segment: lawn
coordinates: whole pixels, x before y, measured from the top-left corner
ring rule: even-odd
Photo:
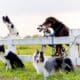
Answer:
[[[17,54],[22,55],[20,54],[27,55],[33,55],[34,51],[35,52],[38,48],[40,51],[41,47],[40,45],[27,45],[29,46],[23,45],[18,45],[17,44],[16,49]],[[52,48],[48,46],[46,46],[45,51],[46,54],[44,55],[51,55],[52,53]]]
[[[6,71],[5,68],[4,64],[1,62],[0,63],[0,80],[44,80],[44,78],[42,74],[37,74],[32,64],[32,63],[29,62],[25,63],[25,68],[24,69],[20,69],[10,70]],[[77,69],[73,72],[67,73],[63,72],[59,71],[61,72],[57,72],[53,75],[47,78],[49,79],[46,80],[80,80],[80,69]]]
[[[8,71],[5,70],[5,66],[1,61],[0,64],[0,80],[44,80],[44,78],[42,74],[37,74],[31,62],[27,62],[23,64],[25,64],[25,68],[23,69],[8,70]],[[53,75],[47,78],[49,79],[46,80],[80,80],[80,68],[77,69],[73,72],[67,73],[59,71],[61,72],[57,72]],[[23,46],[18,45],[16,46],[17,52],[17,54],[31,55],[37,50],[35,49],[39,49],[42,47],[39,45],[28,45],[30,46],[22,45]],[[47,46],[45,51],[46,55],[51,55],[52,53],[52,49],[51,48]]]
[[[18,55],[33,55],[33,53],[38,49],[38,50],[41,50],[41,47],[43,47],[41,45],[18,45],[16,46],[16,52]],[[49,55],[49,56],[55,53],[55,48],[52,49],[50,46],[46,46],[46,47],[44,51],[45,51],[45,55],[47,55],[47,56]],[[69,54],[69,47],[65,45],[63,45],[66,49],[66,53]],[[54,52],[52,53],[52,52]],[[53,51],[52,51],[53,50]]]

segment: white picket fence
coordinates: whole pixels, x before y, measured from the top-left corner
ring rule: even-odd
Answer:
[[[70,53],[69,57],[71,58],[75,65],[80,65],[80,44],[79,46],[80,42],[80,29],[75,29],[77,30],[73,29],[75,30],[70,30],[70,36],[68,37],[53,37],[53,41],[54,39],[53,43],[56,44],[69,44],[70,46]],[[0,41],[1,46],[3,44],[8,45],[8,49],[14,51],[15,53],[16,50],[15,45],[19,45],[17,44],[21,45],[25,44],[24,45],[39,44],[42,44],[40,45],[45,44],[52,44],[52,37],[40,37],[38,38],[33,38],[19,39],[8,38],[1,40]],[[23,55],[19,55],[20,58],[24,61],[32,61],[32,56]]]

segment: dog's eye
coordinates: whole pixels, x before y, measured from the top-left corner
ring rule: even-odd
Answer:
[[[14,27],[13,23],[11,26],[12,30]]]
[[[17,34],[18,35],[19,35],[18,31]]]

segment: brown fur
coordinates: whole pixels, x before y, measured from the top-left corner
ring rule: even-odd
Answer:
[[[53,17],[48,17],[42,25],[48,26],[47,25],[50,24],[52,25],[48,27],[52,28],[54,31],[54,36],[56,37],[69,36],[69,28],[67,27],[61,22],[55,18]],[[62,45],[60,44],[58,45],[56,45],[56,51],[55,55],[62,55],[61,51],[62,47]]]

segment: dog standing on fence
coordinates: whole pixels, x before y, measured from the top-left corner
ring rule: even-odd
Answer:
[[[7,36],[15,36],[15,37],[19,36],[19,33],[12,22],[11,21],[8,16],[3,16],[2,18],[4,23],[5,23],[9,31],[9,35]]]
[[[0,59],[4,62],[6,66],[6,70],[11,69],[20,68],[24,68],[24,65],[20,58],[14,53],[11,51],[10,51],[6,53],[5,50],[4,45],[0,45]]]
[[[37,29],[40,31],[38,32],[44,31],[42,32],[47,32],[51,34],[51,35],[48,36],[54,35],[52,36],[58,37],[69,36],[69,28],[67,27],[61,22],[54,17],[49,17],[47,18],[46,18],[45,22],[40,25]],[[56,45],[56,51],[55,55],[58,56],[62,56],[61,49],[62,51],[63,46],[61,44],[57,44],[59,45]],[[48,29],[51,28],[52,29],[54,33],[52,34],[49,32],[52,32]],[[52,47],[53,47],[53,45],[49,45]]]
[[[33,65],[37,72],[37,73],[41,73],[45,76],[43,77],[48,77],[50,75],[54,74],[56,70],[57,71],[60,69],[64,71],[65,71],[69,72],[74,70],[74,67],[72,62],[70,58],[66,57],[62,58],[58,56],[54,56],[54,57],[47,58],[44,56],[44,52],[42,51],[37,50],[34,54],[33,59]]]

